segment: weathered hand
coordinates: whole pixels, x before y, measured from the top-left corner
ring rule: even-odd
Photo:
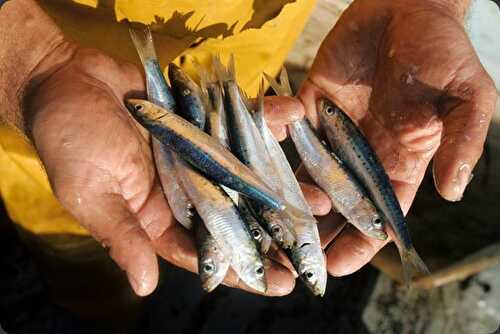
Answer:
[[[55,50],[38,68],[47,68],[48,76],[43,70],[39,78],[35,78],[28,92],[26,114],[33,141],[45,167],[54,192],[62,204],[97,240],[110,249],[110,255],[122,269],[126,271],[132,286],[138,295],[147,295],[157,286],[158,274],[157,253],[173,264],[193,272],[197,271],[197,256],[191,233],[175,222],[160,187],[152,157],[149,134],[129,115],[123,103],[125,97],[132,95],[144,96],[144,79],[134,65],[120,63],[95,50],[81,49],[66,43]],[[275,262],[267,266],[268,295],[281,295],[289,293],[294,288],[294,279],[290,270]],[[270,111],[266,116],[271,127],[279,134],[287,122],[303,117],[303,108],[299,101],[289,99],[284,102],[287,107],[287,113],[272,112],[273,108],[266,108]],[[224,284],[248,290],[231,270]]]
[[[339,21],[323,42],[308,76],[299,93],[309,118],[317,125],[315,101],[320,95],[330,98],[353,118],[374,148],[392,181],[403,210],[408,211],[430,160],[434,157],[433,169],[437,191],[450,202],[460,200],[471,176],[472,171],[482,152],[496,97],[494,84],[481,65],[463,28],[463,18],[466,7],[459,2],[407,0],[376,1],[356,0],[343,14]],[[328,270],[334,277],[352,273],[368,262],[385,243],[370,239],[350,227],[340,234],[328,251]],[[331,236],[323,234],[323,239],[331,240],[337,231],[333,222],[341,222],[337,217],[322,223],[322,229]]]

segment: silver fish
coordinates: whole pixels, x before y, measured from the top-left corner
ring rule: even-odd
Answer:
[[[175,170],[172,152],[164,145],[154,138],[152,142],[156,167],[163,190],[174,217],[180,223],[187,229],[191,229],[193,224],[193,207],[187,195],[184,190],[180,185],[177,179],[177,174]]]
[[[126,101],[127,107],[135,119],[164,144],[176,152],[193,166],[215,181],[241,193],[267,206],[280,211],[286,208],[285,204],[276,193],[272,190],[251,170],[242,163],[214,138],[179,116],[145,100],[130,99]]]
[[[166,82],[160,67],[154,47],[152,35],[150,29],[146,26],[136,24],[130,26],[129,31],[133,42],[142,62],[146,76],[146,83],[148,99],[154,103],[172,110],[175,108],[175,101],[171,91]],[[174,216],[176,220],[189,230],[192,226],[192,205],[184,191],[180,186],[177,180],[172,157],[174,153],[169,148],[162,144],[155,138],[152,138],[152,145],[153,153],[157,170],[164,193]]]
[[[332,201],[333,205],[348,221],[365,234],[371,237],[383,240],[387,239],[387,235],[383,230],[380,216],[368,197],[364,195],[363,189],[349,172],[344,164],[326,147],[325,143],[320,140],[308,121],[305,119],[291,123],[288,127],[290,135],[299,155],[307,170],[313,179],[328,195]],[[269,81],[278,94],[287,95],[291,95],[285,70],[283,69],[281,79],[281,87],[273,78],[266,76]]]
[[[400,253],[405,280],[408,285],[414,275],[428,275],[428,269],[417,253],[413,246],[403,213],[393,189],[391,182],[376,154],[364,136],[347,114],[346,114],[331,101],[325,98],[318,99],[317,106],[318,114],[332,149],[335,153],[358,178],[364,186],[375,204],[383,214],[385,220],[389,222],[395,236],[395,241]]]
[[[266,292],[266,285],[264,267],[262,260],[255,243],[245,223],[242,219],[237,208],[233,202],[219,186],[208,180],[193,169],[187,168],[183,168],[187,163],[180,159],[176,159],[175,163],[180,176],[181,183],[191,199],[198,213],[205,223],[206,228],[215,239],[222,253],[226,259],[230,259],[231,266],[242,280],[250,287],[262,293]]]
[[[302,210],[306,215],[306,219],[296,220],[292,220],[294,229],[297,237],[297,245],[291,249],[291,257],[293,264],[301,278],[309,289],[316,295],[323,296],[326,289],[327,275],[325,255],[322,249],[316,220],[303,194],[299,184],[285,154],[280,145],[272,134],[266,123],[264,116],[264,90],[262,83],[258,97],[257,110],[254,116],[255,122],[261,134],[268,152],[275,167],[276,174],[280,176],[282,191],[285,200],[289,203]]]
[[[224,90],[224,105],[227,115],[230,144],[232,152],[246,165],[253,171],[272,189],[278,193],[280,190],[280,182],[279,177],[274,170],[273,165],[261,136],[240,94],[240,89],[235,80],[234,73],[234,63],[231,59],[227,70],[221,70],[222,66],[218,65],[214,66],[218,69],[218,76],[222,83]],[[284,215],[276,210],[249,202],[249,205],[255,215],[265,224],[273,238],[285,249],[291,248],[296,243],[296,237],[290,220]]]
[[[202,283],[202,287],[205,291],[210,292],[214,290],[224,279],[229,268],[230,262],[224,255],[215,239],[206,228],[204,223],[201,218],[197,214],[193,217],[194,227],[195,239],[199,255],[198,258],[198,271]]]

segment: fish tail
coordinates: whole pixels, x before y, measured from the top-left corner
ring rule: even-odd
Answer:
[[[231,80],[236,80],[235,60],[233,54],[231,54],[227,66],[227,71],[228,79]]]
[[[260,85],[254,109],[252,115],[254,121],[259,128],[263,128],[268,126],[267,125],[264,115],[264,80],[262,80],[260,84]]]
[[[285,95],[291,96],[293,95],[287,71],[285,67],[283,67],[280,74],[280,83],[282,88],[286,93]]]
[[[411,282],[414,277],[418,277],[425,276],[430,274],[429,270],[421,258],[416,251],[414,247],[408,249],[404,249],[400,248],[400,254],[402,265],[403,278],[406,286],[410,287]]]
[[[217,55],[213,57],[212,61],[213,67],[217,78],[222,88],[222,83],[231,79],[227,69],[226,68],[222,63],[219,55]]]
[[[213,73],[200,63],[197,59],[193,59],[192,63],[195,69],[198,74],[200,81],[200,90],[201,88],[200,96],[202,100],[206,107],[210,106],[210,101],[208,91],[208,85],[212,83],[213,79],[212,81],[211,74]]]
[[[156,60],[157,56],[155,51],[153,39],[151,31],[149,26],[137,23],[129,23],[129,32],[134,45],[143,65],[145,65],[147,60]]]
[[[266,73],[262,73],[271,86],[277,95],[282,96],[292,96],[293,94],[290,85],[287,72],[285,68],[283,66],[280,76],[280,83],[279,83],[272,77]]]
[[[264,95],[265,93],[264,80],[262,79],[260,84],[257,99],[257,105],[256,112],[263,117],[264,111]]]

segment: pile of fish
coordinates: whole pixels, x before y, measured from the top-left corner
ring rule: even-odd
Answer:
[[[233,59],[226,67],[214,56],[210,70],[196,63],[200,81],[200,87],[176,65],[170,64],[168,70],[169,86],[164,77],[157,59],[150,30],[146,27],[131,26],[130,33],[145,70],[148,101],[131,99],[127,101],[127,106],[134,118],[152,134],[155,162],[165,196],[177,221],[193,232],[198,250],[198,269],[203,288],[210,292],[223,281],[230,266],[249,287],[262,293],[266,291],[264,259],[272,245],[277,245],[286,252],[299,276],[315,295],[324,295],[327,278],[325,255],[321,247],[317,224],[284,153],[267,126],[264,116],[263,83],[257,100],[250,101],[237,84]],[[427,269],[413,248],[403,215],[388,178],[367,142],[346,114],[326,99],[319,99],[318,108],[330,146],[323,142],[305,118],[289,125],[289,133],[307,170],[314,180],[329,196],[336,210],[361,231],[371,237],[384,240],[388,237],[385,231],[387,222],[400,252],[406,277],[410,280],[414,273],[424,273]],[[265,76],[278,95],[292,95],[286,72],[282,70],[279,85],[273,78]]]

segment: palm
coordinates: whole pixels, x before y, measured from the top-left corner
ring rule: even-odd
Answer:
[[[343,15],[340,20],[324,41],[306,81],[299,94],[313,122],[317,122],[315,112],[315,100],[320,94],[329,97],[346,111],[357,123],[375,150],[391,179],[404,211],[408,210],[431,158],[435,157],[435,169],[436,185],[442,196],[450,200],[458,200],[469,179],[470,172],[480,156],[494,104],[495,90],[472,48],[460,21],[422,2],[411,5],[357,0]],[[356,231],[350,230],[342,233],[329,253],[330,271],[335,274],[353,271],[370,259],[383,244],[367,239]]]

